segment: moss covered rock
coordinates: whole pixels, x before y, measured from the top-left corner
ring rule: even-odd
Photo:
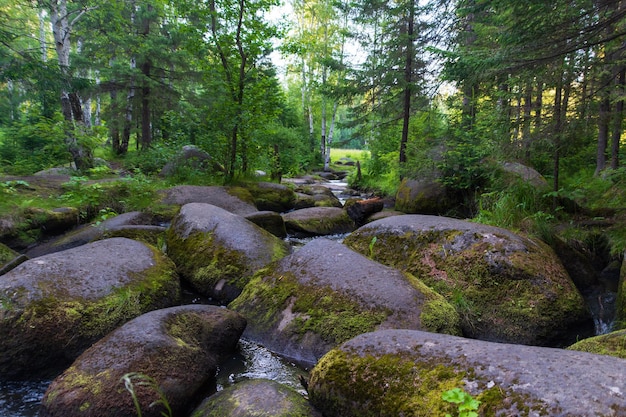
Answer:
[[[620,330],[609,333],[585,339],[578,342],[567,348],[572,350],[588,352],[605,355],[609,355],[624,359],[626,359],[626,330]]]
[[[114,216],[91,224],[82,226],[65,234],[35,246],[25,253],[32,258],[77,247],[93,241],[102,239],[108,237],[121,237],[118,235],[114,236],[109,234],[109,232],[122,229],[126,227],[140,225],[150,225],[152,221],[150,216],[137,211],[133,211]]]
[[[52,254],[29,260],[2,276],[0,280],[0,358],[0,374],[7,376],[24,376],[30,373],[42,372],[51,367],[66,365],[76,358],[83,350],[100,338],[127,321],[148,311],[173,305],[179,302],[180,287],[173,263],[157,250],[139,242],[123,238],[114,238],[91,243],[81,247]]]
[[[13,250],[7,246],[1,243],[0,244],[0,267],[12,261],[17,257],[19,256],[19,253]]]
[[[342,208],[342,204],[337,196],[333,192],[331,189],[323,185],[301,185],[296,188],[296,192],[300,195],[297,205],[301,208],[306,208],[305,204],[311,204],[307,207],[335,207]]]
[[[256,183],[248,183],[243,186],[253,195],[256,206],[259,210],[282,212],[288,211],[293,209],[296,201],[296,196],[293,190],[285,185],[268,182],[260,182]]]
[[[286,229],[284,221],[282,217],[279,213],[272,211],[258,211],[258,212],[251,214],[245,216],[246,219],[250,221],[274,235],[280,238],[285,238],[287,235]]]
[[[300,237],[329,235],[347,233],[353,231],[356,227],[354,222],[343,209],[335,207],[313,207],[293,211],[283,215],[287,232],[292,235]]]
[[[238,383],[227,388],[208,398],[192,413],[192,417],[317,417],[321,417],[320,413],[316,411],[304,397],[293,389],[270,380],[256,379]]]
[[[248,320],[247,337],[282,355],[307,364],[312,364],[330,349],[359,334],[382,328],[407,328],[460,334],[459,318],[453,307],[440,296],[409,274],[379,264],[349,249],[340,243],[325,239],[316,239],[274,265],[258,272],[241,294],[229,307],[243,314]]]
[[[236,313],[216,306],[198,305],[188,305],[154,311],[134,319],[105,337],[87,350],[66,370],[49,385],[42,402],[41,417],[63,416],[106,417],[135,417],[139,414],[133,402],[135,398],[143,417],[160,417],[165,414],[164,401],[169,405],[174,416],[188,415],[203,397],[215,391],[215,372],[219,363],[234,351],[246,321]]]
[[[443,393],[456,388],[461,389],[480,402],[478,414],[482,416],[626,416],[626,392],[623,381],[626,377],[626,361],[612,357],[550,348],[494,343],[438,334],[407,330],[384,330],[358,336],[326,354],[312,370],[309,385],[310,402],[327,417],[376,417],[457,415],[458,406],[442,400]]]
[[[363,226],[345,239],[346,245],[363,254],[370,254],[377,261],[409,272],[446,298],[460,312],[464,335],[483,340],[549,346],[566,346],[578,339],[586,337],[593,332],[593,321],[582,297],[551,248],[541,242],[522,237],[504,229],[443,217],[420,215],[404,215],[379,220]]]
[[[398,188],[395,200],[395,210],[406,213],[433,214],[445,214],[457,207],[458,202],[449,195],[443,184],[435,179],[425,179],[417,180],[404,178]]]
[[[191,203],[183,206],[167,231],[167,253],[176,264],[182,278],[188,281],[196,291],[226,303],[236,298],[255,272],[268,264],[285,256],[290,253],[290,248],[285,242],[244,218],[213,205],[200,203]]]

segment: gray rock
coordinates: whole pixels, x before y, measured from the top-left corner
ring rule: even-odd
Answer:
[[[427,409],[429,415],[455,414],[458,406],[442,401],[442,393],[453,388],[461,388],[481,402],[479,415],[550,417],[626,416],[626,363],[623,359],[587,353],[548,348],[485,342],[446,335],[407,330],[385,330],[358,336],[326,355],[312,371],[309,387],[310,401],[327,417],[393,417],[401,415],[418,415]]]
[[[460,334],[459,318],[453,307],[440,296],[410,275],[374,262],[338,243],[327,239],[316,239],[277,263],[257,273],[238,298],[228,306],[248,318],[246,336],[273,351],[302,363],[313,364],[330,349],[358,334],[381,328],[408,328]]]
[[[543,189],[549,188],[549,185],[545,178],[537,171],[530,167],[517,162],[505,162],[501,165],[503,170],[507,173],[512,175],[535,187]]]
[[[136,241],[122,238],[115,238],[95,242],[76,248],[28,260],[0,277],[0,335],[0,374],[4,376],[20,376],[35,373],[71,362],[86,348],[109,332],[127,321],[148,311],[173,305],[180,301],[180,286],[172,262],[155,249]]]
[[[260,182],[256,183],[249,183],[244,186],[251,193],[254,198],[255,204],[258,209],[265,211],[285,212],[294,208],[296,197],[293,190],[285,185],[276,183],[266,182]]]
[[[401,183],[396,194],[395,201],[395,210],[410,214],[433,214],[442,215],[458,208],[459,202],[449,194],[444,185],[435,178],[425,178],[417,180],[405,178]]]
[[[286,229],[284,221],[282,217],[279,213],[271,211],[260,211],[255,213],[244,216],[246,219],[250,221],[274,235],[280,238],[285,238],[287,235]]]
[[[188,281],[196,291],[226,303],[236,298],[252,276],[257,270],[266,266],[271,262],[286,256],[291,250],[285,242],[248,220],[214,205],[199,203],[191,203],[183,206],[167,232],[167,253],[177,266],[182,278]]]
[[[282,215],[283,217],[288,234],[299,237],[331,235],[352,232],[356,227],[354,222],[343,209],[335,207],[313,207],[293,211]]]
[[[160,171],[159,175],[163,177],[169,177],[176,174],[181,168],[189,168],[210,173],[225,172],[224,167],[212,158],[208,153],[193,145],[185,145],[176,156],[166,163],[166,164]]]
[[[189,203],[205,203],[214,205],[233,213],[243,216],[252,214],[258,211],[254,203],[253,198],[248,191],[241,189],[236,189],[218,186],[199,186],[181,185],[162,191],[162,198],[161,202],[165,204],[182,206]]]
[[[464,336],[492,341],[549,346],[567,346],[577,339],[586,337],[593,332],[593,323],[583,298],[552,249],[540,241],[522,237],[504,229],[445,217],[421,215],[405,215],[385,218],[362,226],[344,240],[345,244],[360,253],[368,254],[381,263],[410,272],[454,304],[461,315]]]
[[[221,391],[205,400],[200,407],[193,412],[192,417],[321,417],[321,413],[317,412],[302,395],[290,388],[270,380],[257,379],[240,382]]]
[[[41,417],[64,416],[107,417],[134,417],[138,415],[131,393],[124,383],[131,383],[143,417],[161,417],[166,410],[160,400],[166,400],[175,416],[187,415],[198,404],[198,400],[213,392],[215,385],[215,376],[219,363],[234,351],[246,321],[236,313],[216,306],[200,305],[187,305],[150,312],[133,320],[111,333],[88,349],[64,372],[50,384],[42,401]]]

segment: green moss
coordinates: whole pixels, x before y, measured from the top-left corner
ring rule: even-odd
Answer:
[[[292,273],[287,273],[274,275],[272,269],[265,269],[256,274],[238,298],[231,303],[229,307],[251,318],[257,328],[267,330],[277,326],[282,317],[281,312],[293,303],[291,309],[296,318],[289,324],[291,333],[303,335],[308,332],[317,333],[325,342],[336,345],[357,335],[371,331],[384,321],[391,312],[386,310],[369,308],[353,300],[350,296],[334,290],[327,286],[309,286],[300,284]]]
[[[314,387],[310,392],[311,402],[324,414],[336,416],[362,416],[393,417],[402,415],[421,416],[443,415],[451,410],[450,405],[441,400],[441,394],[450,389],[463,386],[463,381],[467,374],[445,365],[424,366],[408,358],[394,355],[366,356],[353,355],[337,350],[333,350],[321,359],[312,372],[310,386]]]
[[[0,244],[0,267],[10,261],[17,257],[19,254],[11,249],[5,245],[1,243]]]
[[[541,402],[493,383],[475,375],[471,366],[451,363],[444,357],[436,358],[431,357],[423,358],[417,353],[404,352],[396,354],[372,354],[334,349],[320,359],[311,373],[309,394],[312,404],[325,415],[348,417],[442,416],[448,413],[456,415],[456,406],[442,400],[442,393],[455,388],[468,389],[468,384],[473,387],[469,393],[480,402],[479,415],[485,417],[494,417],[504,410],[519,410],[521,415],[529,415],[530,410],[536,411],[539,415],[550,415]]]
[[[219,281],[224,280],[228,285],[241,290],[245,287],[254,272],[249,260],[241,251],[229,249],[211,232],[195,232],[184,238],[179,238],[174,225],[167,230],[167,253],[176,264],[181,277],[187,280],[198,292],[210,296],[216,296],[213,292]],[[289,248],[283,241],[261,229],[262,238],[272,251],[271,262],[280,259],[288,254]]]
[[[453,250],[455,239],[461,231],[426,231],[422,233],[407,232],[402,234],[384,233],[375,234],[376,230],[365,230],[353,234],[344,240],[348,246],[365,255],[371,254],[374,260],[411,273],[455,306],[460,317],[464,334],[468,336],[524,343],[547,343],[552,337],[559,338],[551,333],[556,326],[565,328],[571,323],[580,323],[587,315],[584,302],[558,260],[548,246],[528,242],[528,251],[505,254],[508,262],[500,260],[493,262],[488,255],[495,256],[504,250],[496,243],[486,242],[477,237],[476,241],[460,251]],[[370,249],[369,244],[375,235],[378,242]]]
[[[568,349],[572,350],[588,352],[597,354],[613,356],[624,359],[626,359],[626,330],[621,330],[606,334],[597,336],[582,340],[569,347]]]

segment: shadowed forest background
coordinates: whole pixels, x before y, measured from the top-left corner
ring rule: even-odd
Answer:
[[[194,145],[212,155],[214,167],[210,174],[181,168],[169,183],[212,184],[237,182],[261,170],[275,180],[315,170],[333,170],[330,148],[349,148],[360,159],[361,171],[348,177],[352,187],[394,197],[403,179],[433,180],[454,195],[462,208],[453,214],[534,234],[546,239],[584,217],[587,223],[621,218],[626,170],[620,167],[626,75],[626,5],[617,0],[552,1],[460,1],[295,0],[282,4],[274,0],[186,0],[40,1],[4,0],[0,2],[0,174],[21,177],[52,167],[73,165],[78,169],[68,192],[70,198],[99,200],[100,189],[77,188],[84,180],[105,176],[113,168],[100,162],[104,159],[133,177],[134,199],[165,181],[154,176],[184,145]],[[502,162],[517,162],[538,170],[551,184],[546,189],[503,177],[500,168]],[[19,201],[16,179],[0,183],[6,210],[29,202]],[[620,255],[626,244],[623,226],[607,230],[613,253]],[[94,212],[114,210],[104,201]]]

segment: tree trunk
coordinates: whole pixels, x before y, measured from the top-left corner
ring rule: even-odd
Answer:
[[[599,175],[600,172],[606,168],[606,151],[608,144],[610,117],[610,100],[608,95],[601,100],[599,109],[598,126],[597,151],[596,158],[596,166],[595,175]]]
[[[151,122],[151,117],[150,94],[151,96],[150,80],[152,65],[151,61],[149,57],[144,57],[141,67],[142,76],[143,74],[141,93],[141,115],[142,119],[141,126],[141,149],[144,150],[150,147],[152,141]],[[150,18],[146,17],[144,21],[143,20],[142,36],[147,37],[150,33]],[[148,16],[153,9],[153,7],[149,3],[147,6]]]
[[[399,154],[399,162],[402,167],[407,162],[406,149],[408,141],[410,117],[411,117],[411,102],[413,91],[413,74],[414,34],[415,6],[414,0],[410,0],[409,5],[410,8],[407,25],[407,33],[406,56],[404,76],[404,88],[403,111],[403,122]]]
[[[615,106],[615,111],[613,115],[613,123],[611,157],[611,168],[616,170],[619,166],[619,155],[620,141],[622,133],[622,123],[624,108],[624,96],[626,79],[626,69],[622,68],[619,73],[617,81],[617,92],[619,98]]]
[[[61,92],[61,103],[62,113],[66,121],[65,136],[65,143],[69,151],[78,170],[85,170],[93,167],[93,157],[90,150],[79,143],[76,130],[84,127],[82,110],[80,100],[77,93],[70,91],[71,80],[70,61],[70,51],[71,47],[70,36],[73,24],[85,11],[81,11],[70,23],[67,7],[67,0],[53,0],[49,2],[50,12],[50,18],[52,26],[58,60],[64,87]]]

